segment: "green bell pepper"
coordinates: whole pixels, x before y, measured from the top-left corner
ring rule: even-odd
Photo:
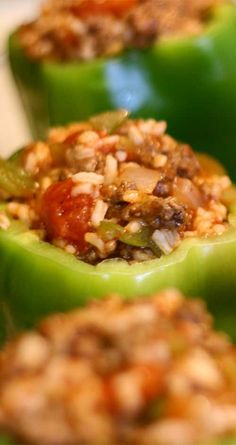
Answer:
[[[53,312],[66,311],[77,306],[82,305],[91,297],[100,298],[109,293],[119,293],[128,299],[135,295],[147,295],[167,287],[177,287],[185,294],[191,296],[202,296],[206,301],[209,308],[215,316],[218,327],[223,328],[236,338],[235,320],[234,307],[235,309],[236,281],[235,267],[236,261],[236,205],[233,204],[229,218],[231,226],[223,235],[206,239],[190,238],[183,241],[178,248],[169,255],[142,263],[129,264],[123,260],[106,260],[95,266],[79,261],[75,257],[52,245],[39,239],[36,232],[30,230],[21,222],[13,220],[7,230],[0,229],[0,295],[6,306],[16,328],[29,327],[43,317]]]
[[[11,67],[19,88],[34,136],[43,137],[48,126],[61,124],[86,118],[101,111],[118,108],[128,108],[135,116],[163,118],[168,121],[170,133],[182,140],[187,140],[195,149],[207,151],[217,157],[224,163],[232,177],[236,179],[236,159],[234,155],[236,145],[236,6],[230,3],[216,8],[203,32],[199,36],[166,39],[145,50],[129,50],[115,57],[97,59],[91,62],[57,63],[47,62],[41,63],[30,60],[22,50],[16,32],[11,36],[9,42],[9,52]]]

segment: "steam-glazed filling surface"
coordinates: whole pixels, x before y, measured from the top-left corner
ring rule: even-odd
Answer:
[[[6,346],[0,357],[0,429],[16,437],[16,443],[72,445],[198,445],[208,443],[224,443],[224,439],[236,433],[236,396],[235,385],[236,351],[227,337],[213,330],[211,318],[200,301],[184,299],[177,291],[169,290],[145,299],[129,304],[113,296],[104,301],[70,313],[52,316],[41,323],[38,330],[23,334]]]
[[[230,186],[230,181],[216,161],[195,154],[188,145],[177,142],[166,133],[166,123],[162,121],[129,119],[124,109],[90,118],[90,121],[74,124],[64,128],[52,129],[46,142],[36,142],[29,145],[20,153],[17,166],[14,161],[8,162],[8,168],[12,169],[9,183],[1,183],[3,196],[6,202],[6,209],[8,216],[24,221],[29,228],[37,231],[41,239],[60,247],[88,263],[95,264],[107,258],[121,258],[131,262],[136,261],[143,261],[170,254],[186,237],[209,237],[222,234],[229,227],[227,206],[224,200],[224,193]],[[1,213],[1,228],[7,228],[10,222],[6,220],[6,215]]]
[[[34,59],[73,60],[89,60],[103,56],[111,56],[119,53],[128,48],[143,48],[148,47],[163,37],[198,34],[202,29],[215,6],[226,1],[222,0],[97,0],[47,0],[42,8],[39,17],[32,23],[24,25],[19,30],[20,41],[27,54]]]

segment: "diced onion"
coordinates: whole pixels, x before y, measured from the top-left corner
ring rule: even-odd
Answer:
[[[119,175],[118,180],[119,183],[124,182],[134,184],[137,189],[138,190],[148,194],[152,193],[155,187],[157,182],[160,180],[161,176],[158,171],[143,167],[141,167],[137,164],[133,163],[126,163],[123,167]]]

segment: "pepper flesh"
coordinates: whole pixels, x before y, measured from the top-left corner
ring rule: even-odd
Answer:
[[[217,325],[236,337],[234,309],[235,305],[236,285],[235,265],[236,261],[236,205],[233,205],[229,217],[231,228],[220,236],[203,239],[193,238],[184,240],[178,248],[168,256],[145,262],[130,265],[122,260],[106,260],[95,266],[87,264],[60,249],[40,240],[34,231],[29,231],[20,221],[12,221],[9,229],[0,231],[0,259],[1,263],[0,282],[0,294],[8,309],[17,328],[28,327],[44,316],[57,311],[65,311],[83,304],[92,296],[96,298],[102,298],[105,293],[119,293],[126,298],[130,298],[134,295],[147,295],[167,287],[177,287],[187,295],[192,296],[202,295],[216,318]],[[222,294],[226,298],[222,302]]]
[[[236,7],[232,5],[224,5],[216,8],[203,33],[198,36],[162,40],[147,50],[129,50],[115,58],[97,59],[91,62],[57,63],[46,62],[39,63],[29,60],[21,48],[16,33],[10,37],[9,50],[12,69],[19,87],[34,136],[44,136],[48,125],[62,124],[114,108],[127,108],[136,116],[165,118],[169,122],[170,133],[182,140],[188,140],[195,149],[199,150],[203,149],[219,158],[226,166],[232,177],[236,178],[235,162],[233,154],[236,147],[236,59],[235,55],[236,41]]]

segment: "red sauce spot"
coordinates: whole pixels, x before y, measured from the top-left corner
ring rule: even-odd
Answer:
[[[79,5],[74,6],[76,7],[71,8],[73,13],[79,16],[83,17],[90,16],[94,14],[98,14],[109,13],[121,17],[137,4],[137,0],[82,0]]]
[[[87,244],[84,239],[84,236],[88,229],[90,219],[93,205],[93,199],[91,195],[83,194],[73,197],[71,195],[72,188],[74,184],[70,178],[63,181],[52,185],[51,185],[42,196],[40,206],[40,214],[50,239],[58,238],[63,239],[77,247],[80,252],[85,251],[87,247]]]

